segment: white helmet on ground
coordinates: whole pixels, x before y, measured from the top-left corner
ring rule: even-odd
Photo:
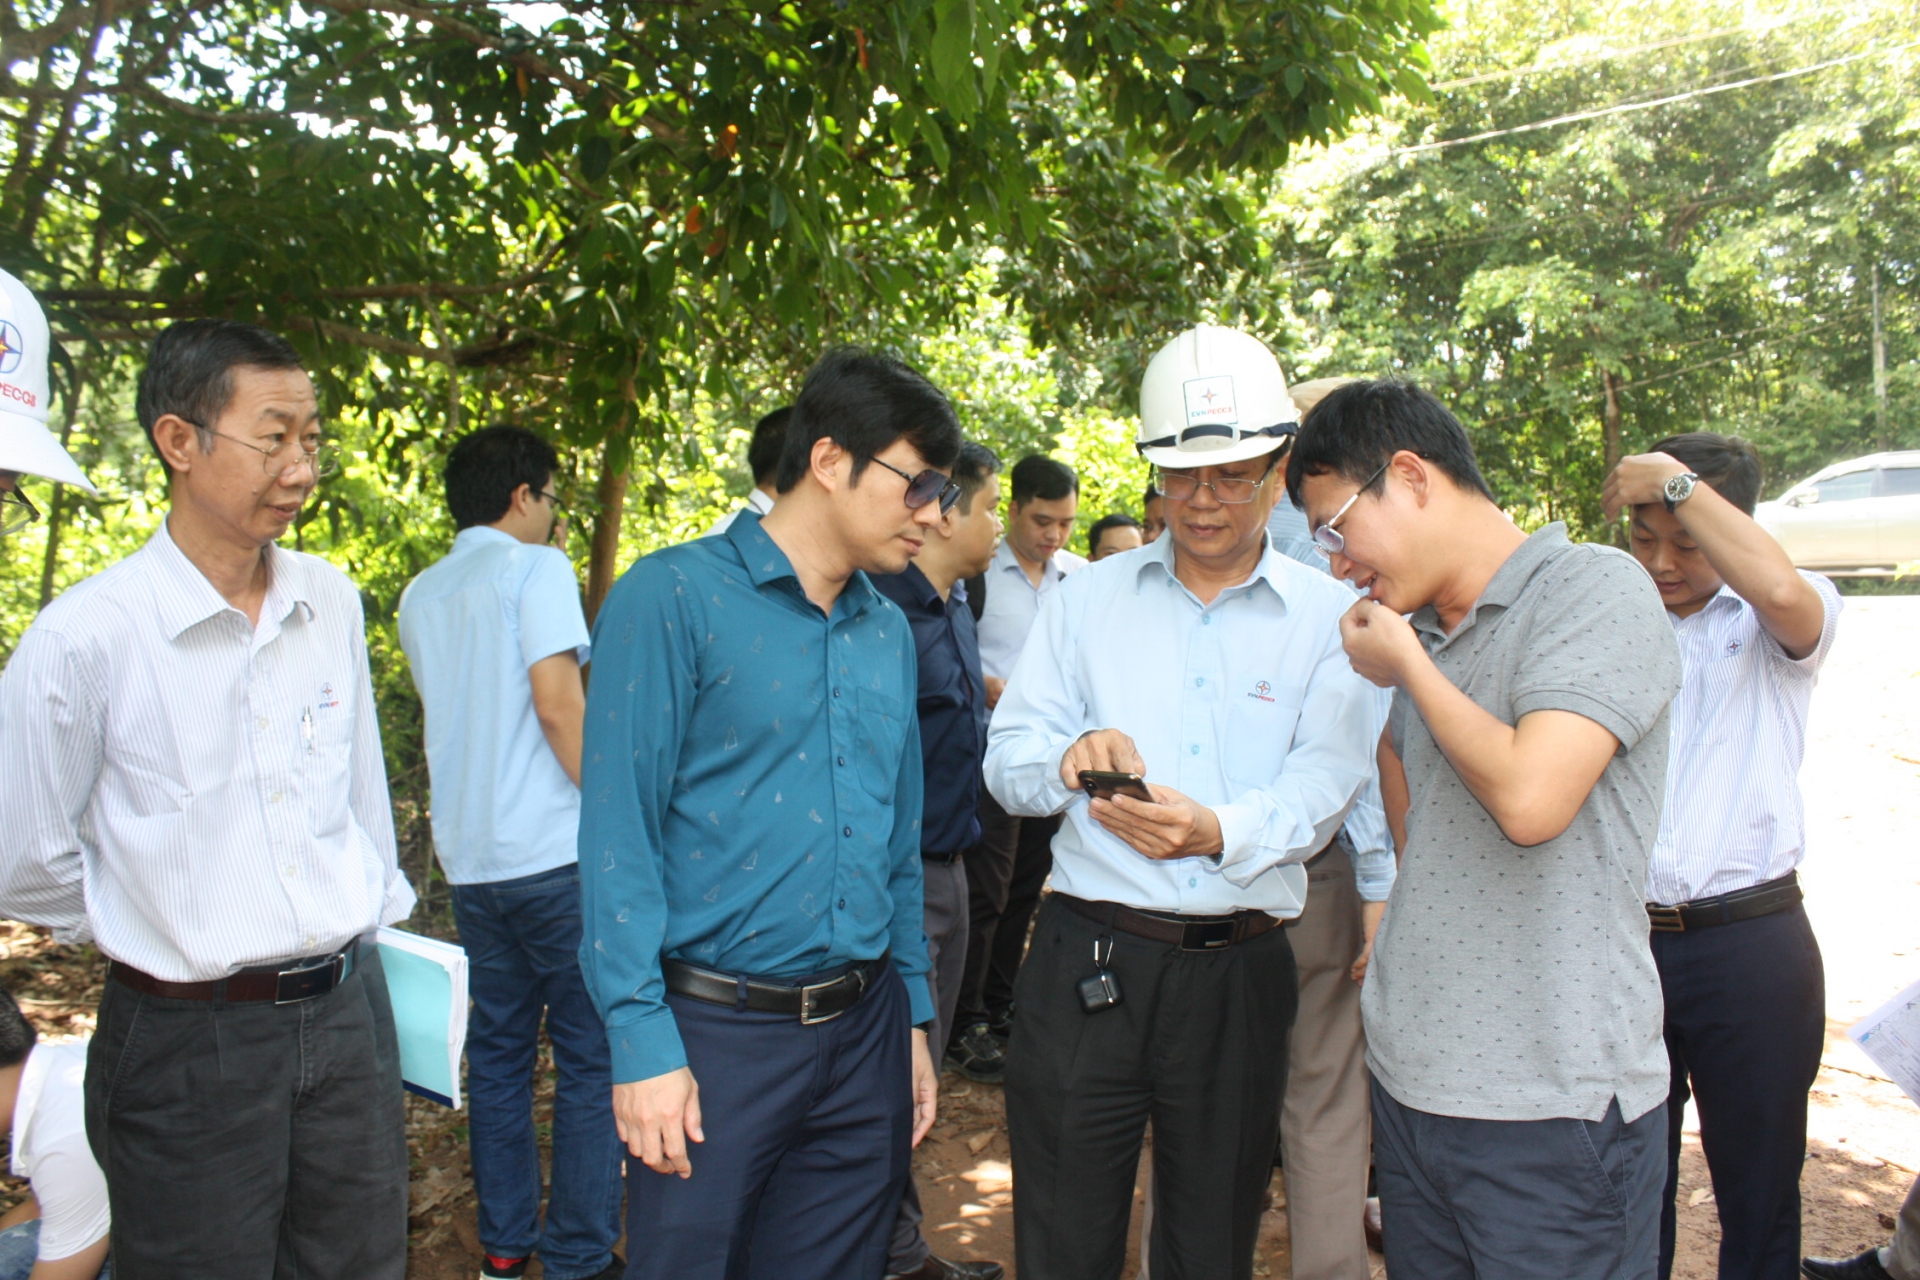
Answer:
[[[48,363],[52,335],[40,304],[22,282],[6,271],[0,271],[0,471],[37,475],[80,487],[90,493],[97,491],[46,425],[50,407]]]
[[[1288,444],[1297,431],[1299,418],[1274,355],[1257,337],[1234,329],[1202,324],[1179,335],[1162,347],[1149,362],[1141,387],[1137,450],[1156,466],[1178,469],[1224,464],[1268,454]]]

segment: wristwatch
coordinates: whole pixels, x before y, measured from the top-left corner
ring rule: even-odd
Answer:
[[[1663,500],[1666,510],[1671,514],[1677,506],[1691,497],[1698,481],[1697,473],[1684,472],[1671,477],[1666,481],[1663,492]]]

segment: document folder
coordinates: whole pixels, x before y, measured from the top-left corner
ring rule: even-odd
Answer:
[[[451,1108],[461,1107],[460,1072],[468,1016],[468,970],[466,953],[459,946],[384,926],[378,933],[378,943],[389,992],[399,1047],[403,1085],[407,1090]]]

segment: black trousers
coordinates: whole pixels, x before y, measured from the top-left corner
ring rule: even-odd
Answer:
[[[1020,968],[1029,927],[1052,864],[1051,841],[1060,824],[1060,817],[1024,818],[1008,814],[983,787],[979,809],[983,836],[963,857],[969,888],[969,932],[966,963],[955,1016],[949,1032],[955,1036],[971,1026],[1004,1014],[1014,1001],[1013,985]]]
[[[332,993],[295,1004],[176,1000],[140,994],[109,978],[89,1051],[85,1090],[88,1139],[109,1186],[114,1274],[124,1280],[402,1280],[406,1262],[409,1170],[397,1044],[378,949],[363,946],[355,971]]]
[[[1662,1280],[1671,1275],[1675,1247],[1677,1178],[1685,1104],[1691,1095],[1696,1104],[1721,1228],[1719,1274],[1722,1280],[1791,1280],[1799,1275],[1801,1224],[1800,1176],[1805,1153],[1808,1093],[1818,1071],[1825,1033],[1824,972],[1820,951],[1802,906],[1770,915],[1696,931],[1651,933],[1652,951],[1660,973],[1665,1001],[1665,1035],[1672,1071],[1668,1111],[1668,1176],[1662,1211],[1660,1269]]]
[[[1030,953],[1016,985],[1019,1014],[1014,1023],[1006,1092],[1013,1160],[1017,1268],[1022,1280],[1118,1280],[1122,1269],[1135,1178],[1146,1124],[1153,1122],[1155,1218],[1149,1257],[1154,1280],[1245,1280],[1250,1277],[1265,1191],[1269,1185],[1286,1072],[1288,1036],[1297,1005],[1296,969],[1286,929],[1216,952],[1190,952],[1105,928],[1052,900],[1042,905]],[[1094,946],[1105,935],[1114,940],[1109,964],[1122,989],[1122,1004],[1092,1015],[1083,1011],[1075,984],[1095,972]]]

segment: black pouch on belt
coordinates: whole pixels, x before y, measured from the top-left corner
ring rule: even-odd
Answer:
[[[1077,982],[1077,990],[1084,1011],[1089,1014],[1100,1012],[1122,1004],[1123,997],[1117,976],[1107,966],[1110,960],[1113,943],[1111,936],[1103,936],[1094,943],[1095,974]]]

